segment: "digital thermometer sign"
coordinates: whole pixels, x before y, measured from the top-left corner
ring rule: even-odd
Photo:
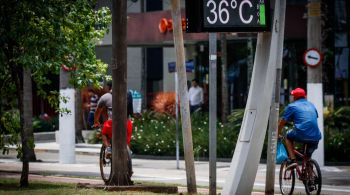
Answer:
[[[253,32],[270,31],[270,4],[269,0],[186,0],[186,8],[187,26],[188,32]]]

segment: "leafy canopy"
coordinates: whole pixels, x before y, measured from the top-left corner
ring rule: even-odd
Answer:
[[[78,0],[74,1],[66,0],[6,0],[0,4],[0,103],[0,118],[2,119],[0,125],[2,135],[6,132],[5,129],[7,122],[3,120],[9,117],[4,116],[4,112],[18,108],[17,101],[18,100],[17,93],[21,88],[19,82],[23,68],[29,68],[32,72],[32,77],[37,87],[35,93],[49,99],[53,103],[58,103],[57,94],[53,89],[46,89],[51,82],[52,75],[58,75],[62,64],[70,68],[74,67],[75,71],[72,71],[71,83],[76,87],[82,87],[88,85],[98,85],[98,83],[106,74],[107,65],[96,58],[95,51],[95,45],[106,33],[111,22],[111,14],[108,8],[95,9],[96,2],[92,0]]]

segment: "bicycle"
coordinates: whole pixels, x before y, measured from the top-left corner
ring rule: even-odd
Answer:
[[[311,154],[308,151],[308,145],[311,143],[307,143],[303,145],[304,150],[301,152],[296,149],[292,149],[296,156],[302,159],[301,166],[298,162],[296,167],[287,169],[288,164],[287,160],[282,163],[280,167],[279,180],[280,190],[283,195],[292,195],[294,190],[296,177],[301,181],[302,181],[305,187],[306,194],[310,195],[315,193],[315,194],[319,195],[321,191],[322,185],[322,177],[320,168],[318,164],[315,160],[311,158]]]
[[[112,159],[111,157],[107,157],[106,152],[106,148],[103,143],[100,150],[99,162],[100,172],[102,180],[107,184],[110,179],[112,168]]]
[[[102,144],[100,151],[99,160],[100,174],[103,181],[107,184],[110,180],[112,168],[112,156],[109,155],[108,157],[106,154],[106,149],[107,149],[103,143]],[[131,151],[128,146],[127,148],[128,152],[128,170],[130,175],[132,175],[132,164],[131,155]],[[100,126],[97,130],[100,135],[101,133],[101,131]]]

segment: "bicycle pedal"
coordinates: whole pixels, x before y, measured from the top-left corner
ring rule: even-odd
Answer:
[[[315,190],[315,187],[313,186],[309,186],[309,191],[311,192]]]

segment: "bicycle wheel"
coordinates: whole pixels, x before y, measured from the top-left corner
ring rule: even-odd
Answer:
[[[133,176],[132,161],[132,152],[129,147],[130,146],[127,146],[128,158],[127,160],[128,172],[131,178],[132,174]]]
[[[306,176],[306,180],[304,182],[306,194],[311,195],[311,194],[315,194],[319,195],[321,191],[322,184],[322,180],[321,171],[317,161],[311,159],[307,162],[306,166],[306,170],[305,172]]]
[[[295,182],[295,169],[286,169],[287,165],[287,161],[285,161],[281,164],[280,168],[279,179],[280,190],[282,194],[283,195],[292,195],[294,190]]]
[[[110,179],[111,172],[112,160],[111,158],[106,158],[105,151],[106,147],[102,145],[100,152],[100,156],[99,160],[100,170],[101,176],[104,182],[107,183]]]

